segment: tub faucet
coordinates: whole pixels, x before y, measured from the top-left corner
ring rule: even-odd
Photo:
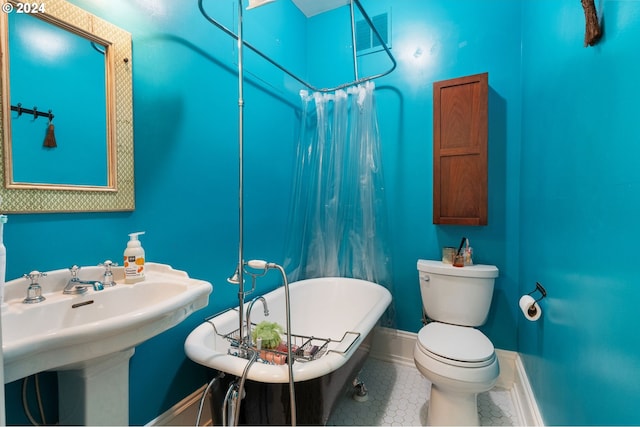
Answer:
[[[251,330],[251,323],[250,318],[252,309],[255,302],[259,300],[262,302],[264,311],[264,316],[268,316],[269,312],[266,300],[263,296],[255,298],[250,302],[246,313],[247,331],[247,343],[250,347],[252,345]]]
[[[71,278],[68,282],[63,291],[63,294],[82,294],[86,292],[88,287],[92,287],[96,291],[100,291],[104,289],[102,282],[98,281],[84,281],[77,278],[77,272],[81,267],[75,265],[69,268],[71,274]]]

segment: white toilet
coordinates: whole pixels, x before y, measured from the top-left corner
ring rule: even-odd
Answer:
[[[488,265],[457,267],[437,261],[419,260],[417,264],[423,306],[430,322],[419,331],[414,353],[414,359],[417,369],[432,383],[427,420],[427,425],[479,425],[477,406],[477,394],[489,390],[494,386],[499,374],[499,366],[493,344],[483,333],[475,328],[484,324],[487,318],[492,298],[495,278],[499,275],[497,267]]]

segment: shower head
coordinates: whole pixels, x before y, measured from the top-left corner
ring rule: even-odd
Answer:
[[[274,0],[249,0],[249,5],[245,8],[248,10],[259,7],[264,5],[276,1]]]

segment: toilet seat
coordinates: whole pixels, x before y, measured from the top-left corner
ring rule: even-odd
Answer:
[[[450,365],[469,368],[477,368],[487,366],[493,363],[496,358],[494,346],[488,338],[480,331],[471,327],[454,325],[437,322],[431,322],[419,331],[417,343],[420,350],[434,359]]]

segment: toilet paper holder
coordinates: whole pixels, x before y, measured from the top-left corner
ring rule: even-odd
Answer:
[[[536,282],[536,288],[532,291],[527,294],[531,296],[531,295],[537,292],[538,292],[542,295],[538,298],[533,302],[532,302],[527,311],[530,316],[535,316],[536,312],[537,312],[536,303],[540,301],[547,296],[547,293],[544,287],[538,282]]]

